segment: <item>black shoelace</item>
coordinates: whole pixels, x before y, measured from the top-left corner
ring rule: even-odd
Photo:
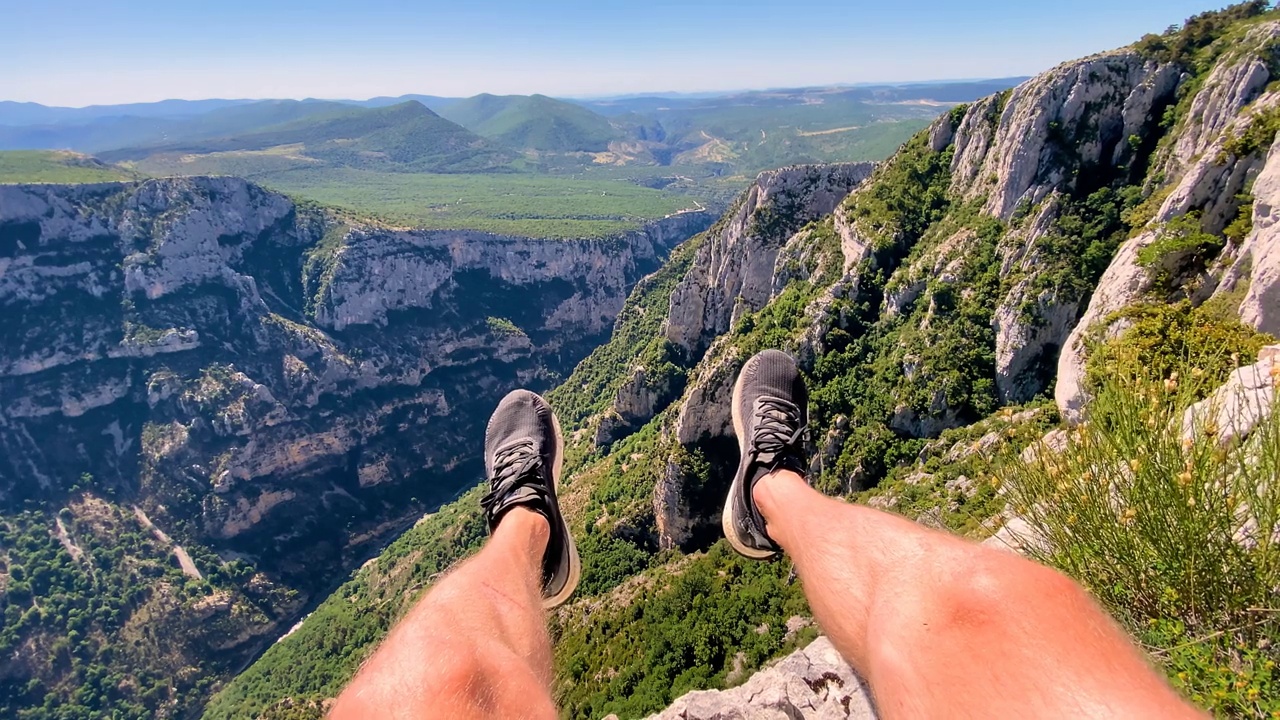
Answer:
[[[526,483],[528,479],[537,478],[537,471],[542,467],[542,457],[537,453],[532,440],[524,440],[497,451],[493,476],[490,481],[493,489],[481,499],[481,506],[491,515],[493,510],[512,490]],[[546,494],[541,482],[530,484],[541,494]]]
[[[780,467],[785,460],[799,465],[802,454],[802,445],[808,429],[808,425],[800,425],[800,410],[798,406],[788,401],[777,398],[767,397],[760,399],[760,407],[755,416],[759,422],[754,433],[752,446],[757,458],[763,455],[773,455],[773,468]]]

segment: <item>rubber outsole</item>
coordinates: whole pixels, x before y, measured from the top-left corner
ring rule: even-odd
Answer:
[[[552,609],[564,603],[572,595],[580,581],[581,575],[581,561],[569,527],[561,514],[560,520],[562,527],[562,533],[566,540],[569,557],[569,572],[565,584],[559,592],[543,599],[543,609]],[[552,468],[553,480],[558,504],[561,477],[564,454],[564,441],[560,423],[553,410],[552,412],[553,425],[556,437],[556,458]]]
[[[761,550],[747,546],[737,537],[738,518],[734,499],[737,493],[742,492],[741,486],[745,479],[740,467],[735,475],[728,494],[722,514],[722,529],[726,539],[735,551],[749,559],[764,560],[777,556],[777,552],[769,550]],[[732,396],[731,413],[735,432],[740,448],[740,455],[745,455],[747,448],[743,422],[739,410],[744,373],[739,373]]]

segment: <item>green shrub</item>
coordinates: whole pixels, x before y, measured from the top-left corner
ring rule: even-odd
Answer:
[[[1181,385],[1196,399],[1202,398],[1225,381],[1228,374],[1242,363],[1252,362],[1261,348],[1274,340],[1271,336],[1257,332],[1216,306],[1193,307],[1188,300],[1173,304],[1154,303],[1133,306],[1112,316],[1107,324],[1118,321],[1130,322],[1130,327],[1112,342],[1095,344],[1086,363],[1085,387],[1091,390],[1102,389],[1113,376],[1132,377],[1147,372],[1161,378],[1168,378],[1178,371]],[[1090,410],[1097,413],[1106,408]]]
[[[1254,113],[1250,116],[1251,122],[1241,133],[1230,135],[1224,143],[1223,153],[1240,158],[1267,151],[1275,141],[1277,132],[1280,132],[1280,108],[1271,107]]]
[[[489,317],[486,319],[487,327],[496,335],[506,337],[527,337],[526,333],[511,321],[505,318]]]
[[[1138,252],[1137,261],[1141,266],[1168,274],[1176,273],[1189,266],[1201,266],[1222,249],[1225,243],[1223,238],[1203,231],[1200,212],[1192,212],[1171,220],[1158,230],[1156,239]]]
[[[1251,193],[1242,193],[1236,198],[1239,203],[1236,217],[1227,226],[1223,232],[1224,237],[1237,244],[1243,242],[1253,231],[1253,207],[1255,199]]]
[[[1079,580],[1140,639],[1147,643],[1168,670],[1175,685],[1194,700],[1222,715],[1260,717],[1280,712],[1274,641],[1280,639],[1274,589],[1280,585],[1280,484],[1280,416],[1273,416],[1244,444],[1222,445],[1216,428],[1202,424],[1184,441],[1182,426],[1183,411],[1198,395],[1195,386],[1179,383],[1148,368],[1129,366],[1112,370],[1096,388],[1089,422],[1073,431],[1061,453],[1043,450],[1030,460],[1015,458],[996,473],[1011,505],[1046,543],[1031,554]],[[1196,365],[1175,366],[1180,377],[1194,377]]]
[[[1123,216],[1124,223],[1135,233],[1144,229],[1155,217],[1161,207],[1175,188],[1174,185],[1170,184],[1153,192],[1138,204],[1131,208],[1124,211]]]
[[[1240,21],[1256,17],[1268,12],[1271,4],[1269,0],[1248,0],[1220,10],[1201,13],[1188,19],[1181,28],[1171,27],[1163,35],[1149,34],[1136,44],[1135,49],[1142,55],[1161,62],[1173,62],[1192,65],[1199,50],[1209,46],[1222,37]]]

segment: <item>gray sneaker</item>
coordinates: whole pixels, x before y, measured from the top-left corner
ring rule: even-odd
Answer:
[[[481,500],[491,534],[507,511],[515,507],[524,507],[546,517],[550,526],[550,536],[543,562],[543,587],[544,607],[553,608],[565,602],[575,590],[581,576],[581,564],[571,533],[559,510],[556,489],[562,469],[564,445],[559,421],[546,401],[538,395],[526,390],[515,390],[502,400],[489,421],[485,444],[485,465],[491,491]]]
[[[741,459],[726,501],[722,517],[723,530],[731,546],[742,555],[755,559],[769,559],[782,550],[765,532],[765,523],[753,499],[752,490],[760,478],[777,469],[788,469],[805,476],[807,467],[804,437],[807,429],[807,390],[794,360],[786,353],[776,350],[766,350],[747,360],[736,382],[732,402],[733,424],[740,448]]]

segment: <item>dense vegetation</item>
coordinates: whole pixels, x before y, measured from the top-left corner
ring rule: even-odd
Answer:
[[[1139,51],[1155,59],[1165,62],[1187,62],[1193,59],[1199,51],[1210,46],[1229,32],[1239,28],[1241,21],[1259,17],[1271,10],[1272,2],[1268,0],[1248,0],[1231,6],[1219,11],[1208,11],[1189,18],[1182,26],[1172,26],[1162,35],[1148,34],[1135,46]]]
[[[478,547],[486,531],[479,505],[480,491],[476,489],[422,521],[387,548],[381,556],[340,587],[294,632],[273,646],[227,690],[207,706],[204,717],[213,720],[265,715],[272,718],[321,717],[321,709],[312,701],[335,696],[393,624],[440,572]]]
[[[191,710],[212,687],[218,674],[233,671],[234,654],[218,653],[236,644],[235,637],[261,633],[279,606],[289,604],[252,567],[241,561],[225,564],[207,550],[189,544],[184,550],[142,523],[140,517],[102,497],[104,490],[86,476],[60,511],[32,510],[0,517],[0,610],[4,617],[0,651],[12,672],[0,673],[0,716],[19,719],[57,718],[66,720],[103,717],[108,708],[118,717],[172,717]],[[185,570],[177,557],[180,552],[189,554],[191,565]],[[172,612],[179,605],[196,609],[190,613]],[[30,678],[17,684],[14,677]]]
[[[442,116],[485,137],[496,140],[510,147],[555,152],[601,152],[607,150],[610,141],[620,136],[607,119],[580,105],[539,95],[525,96],[498,96],[483,94],[445,106],[439,111]]]

